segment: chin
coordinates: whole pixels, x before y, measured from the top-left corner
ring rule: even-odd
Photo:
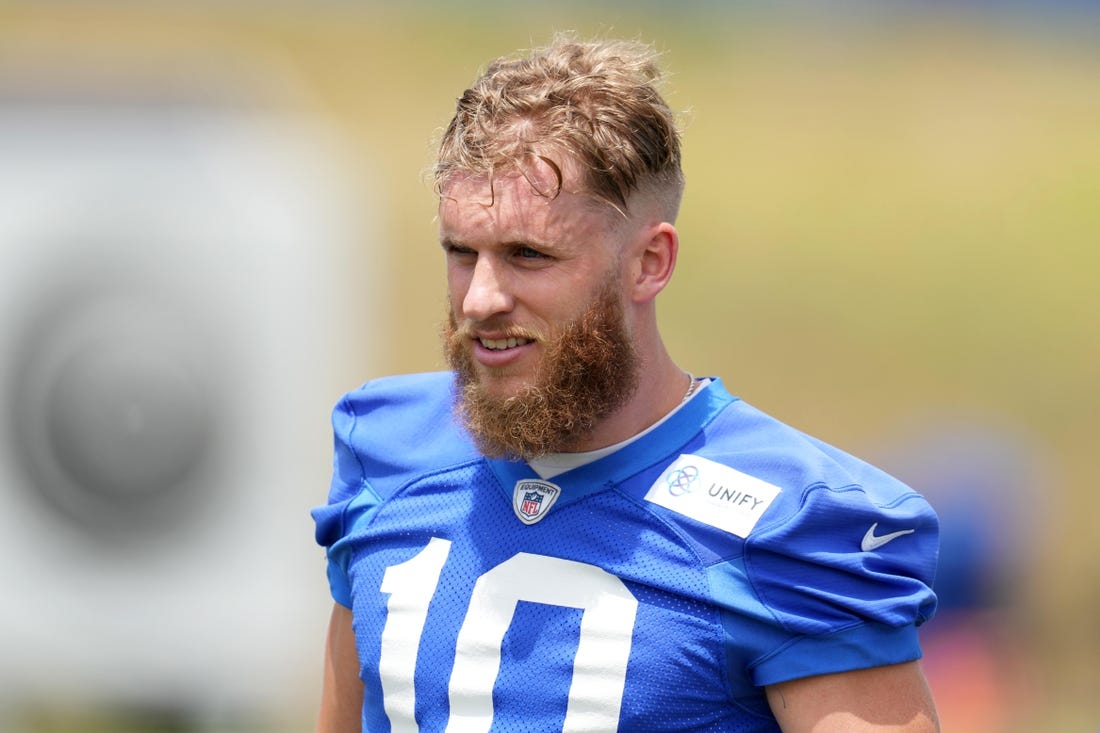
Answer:
[[[506,399],[514,396],[530,385],[532,380],[528,376],[512,373],[505,369],[480,367],[478,371],[478,385],[486,395],[501,399]]]

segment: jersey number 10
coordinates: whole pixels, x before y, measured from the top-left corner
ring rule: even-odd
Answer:
[[[486,733],[493,722],[492,692],[501,663],[501,647],[519,600],[582,610],[580,630],[562,733],[579,730],[617,730],[637,602],[621,580],[598,567],[574,561],[527,553],[518,553],[477,578],[456,642],[455,661],[448,688],[450,715],[446,733]],[[380,591],[389,594],[387,619],[382,634],[379,668],[385,708],[393,733],[416,732],[414,675],[419,644],[427,619],[428,609],[452,546],[449,540],[435,538],[410,560],[386,569]]]

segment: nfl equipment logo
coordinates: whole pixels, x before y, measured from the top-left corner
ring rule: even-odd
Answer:
[[[531,479],[526,479],[517,482],[514,489],[513,498],[513,508],[516,515],[524,524],[531,525],[542,519],[549,511],[562,491],[559,487],[546,481]]]
[[[543,500],[541,495],[536,492],[525,492],[520,511],[525,517],[533,517],[538,515]]]

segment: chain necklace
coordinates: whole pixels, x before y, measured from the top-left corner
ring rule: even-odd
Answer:
[[[687,401],[691,397],[695,390],[697,382],[693,374],[689,372],[686,374],[689,378],[689,384],[687,390],[684,395],[682,399],[682,403]]]

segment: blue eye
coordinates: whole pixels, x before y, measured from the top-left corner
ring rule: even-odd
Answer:
[[[535,259],[545,257],[542,253],[530,247],[522,247],[517,249],[516,253],[519,257],[527,259]]]

